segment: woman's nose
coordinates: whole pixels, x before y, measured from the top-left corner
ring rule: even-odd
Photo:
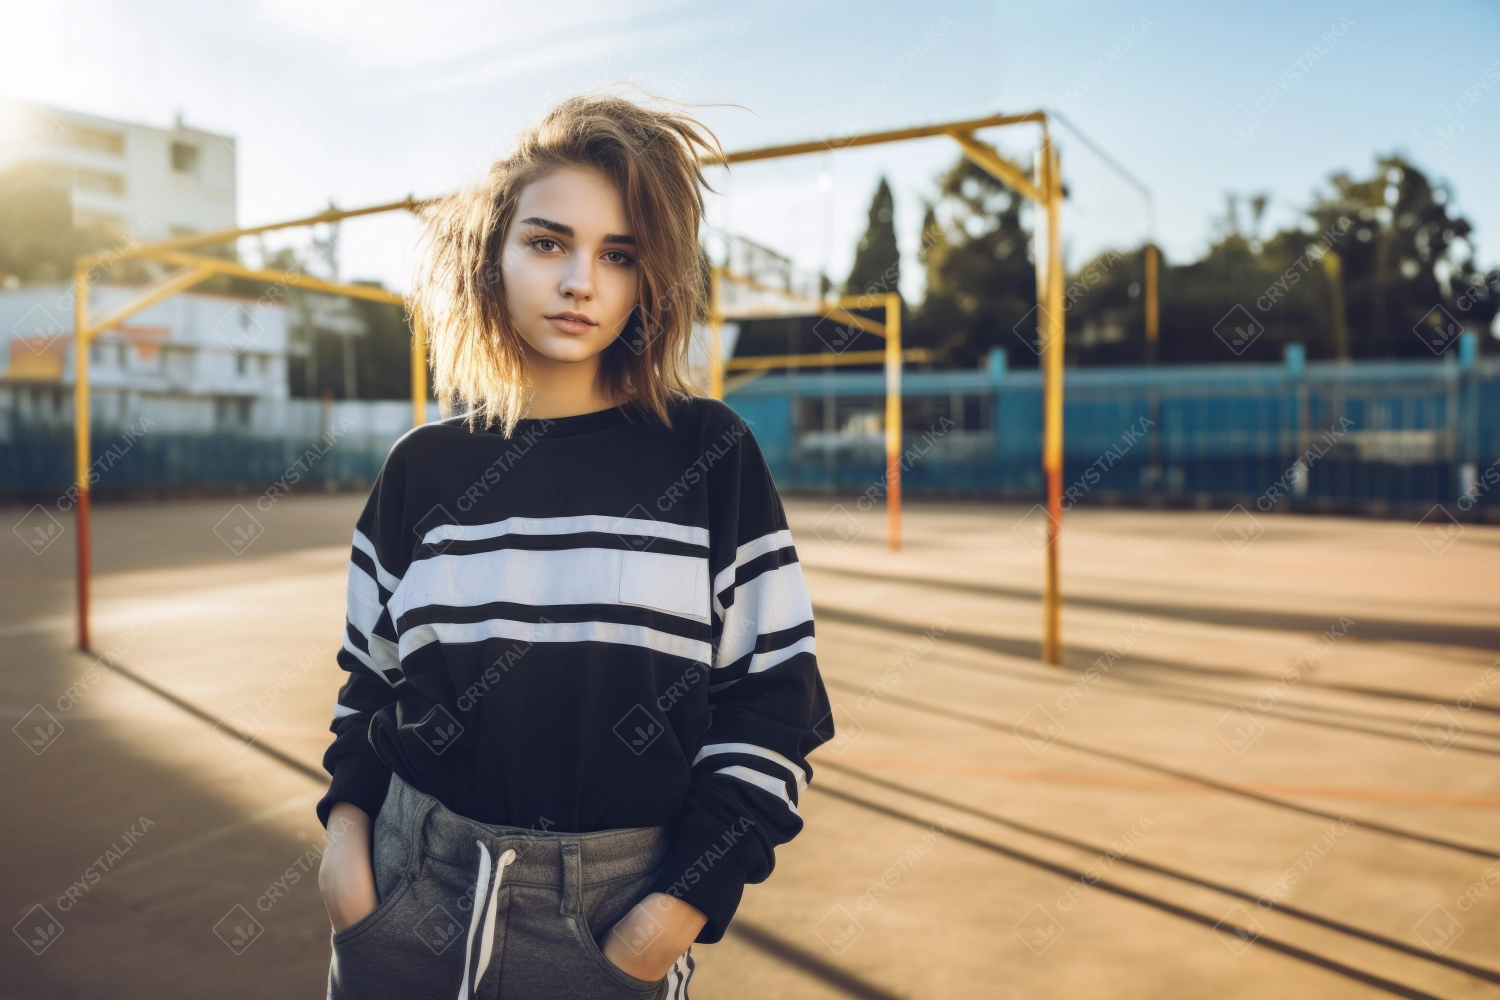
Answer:
[[[577,298],[589,298],[592,294],[592,266],[587,262],[580,259],[571,263],[561,282],[560,291],[566,296]]]

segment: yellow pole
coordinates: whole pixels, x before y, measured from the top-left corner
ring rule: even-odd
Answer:
[[[891,551],[899,551],[901,544],[901,473],[900,462],[902,447],[902,404],[901,301],[898,293],[886,293],[884,297],[885,315],[885,368],[887,390],[886,427],[888,542]]]
[[[1329,250],[1321,257],[1321,263],[1329,285],[1330,299],[1331,328],[1335,357],[1341,361],[1349,361],[1349,350],[1341,271],[1341,259],[1337,251]]]
[[[1044,368],[1044,422],[1043,463],[1047,489],[1048,537],[1045,572],[1043,661],[1053,665],[1062,664],[1059,563],[1062,510],[1061,506],[1063,462],[1063,362],[1064,358],[1063,267],[1060,239],[1060,175],[1058,154],[1049,137],[1044,133],[1042,161],[1045,169],[1047,216],[1047,295],[1046,332],[1042,357]]]
[[[1158,298],[1158,280],[1159,250],[1154,244],[1148,243],[1145,247],[1145,282],[1144,295],[1146,352],[1148,363],[1154,363],[1158,356],[1159,321]]]
[[[711,268],[710,334],[708,352],[709,377],[710,383],[709,393],[711,398],[722,400],[724,395],[724,371],[722,355],[722,317],[720,313],[720,273],[718,268]]]
[[[427,335],[424,323],[419,313],[414,313],[412,317],[411,364],[411,382],[413,413],[413,426],[420,426],[426,422],[428,396],[427,347]]]
[[[74,317],[75,387],[74,410],[75,436],[75,485],[77,492],[75,507],[77,578],[76,583],[78,649],[86,653],[90,648],[89,607],[91,568],[91,521],[89,477],[91,446],[89,394],[88,271],[83,267],[74,266]]]

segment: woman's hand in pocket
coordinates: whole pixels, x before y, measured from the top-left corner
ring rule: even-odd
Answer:
[[[691,905],[673,896],[659,892],[650,894],[638,903],[606,934],[602,949],[604,956],[614,965],[635,978],[650,981],[661,980],[693,942],[707,921],[707,916]]]
[[[376,909],[377,899],[370,848],[370,818],[363,810],[349,803],[339,801],[330,811],[325,845],[318,876],[319,889],[334,931],[338,932],[360,921]]]

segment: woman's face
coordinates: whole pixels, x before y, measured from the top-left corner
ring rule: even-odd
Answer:
[[[627,224],[621,195],[603,174],[592,168],[563,166],[523,189],[501,256],[501,271],[512,320],[527,344],[540,355],[557,362],[581,362],[598,355],[622,333],[638,299],[638,268],[634,238]]]

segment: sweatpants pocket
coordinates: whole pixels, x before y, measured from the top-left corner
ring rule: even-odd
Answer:
[[[465,936],[472,904],[472,888],[462,872],[427,858],[410,865],[408,856],[410,832],[392,828],[382,834],[377,826],[374,848],[378,904],[374,911],[357,923],[332,934],[332,951],[327,1000],[452,1000],[461,978]]]
[[[595,941],[588,923],[561,911],[559,895],[555,889],[518,883],[510,888],[505,918],[500,997],[539,1000],[651,1000],[666,996],[665,980],[652,982],[633,978],[607,960]],[[627,901],[621,914],[634,902]]]
[[[653,880],[655,873],[646,873],[640,876],[585,886],[583,890],[584,919],[576,928],[584,948],[607,975],[637,997],[666,996],[666,979],[648,981],[634,977],[618,967],[604,955],[602,945],[613,932],[614,925],[642,899]]]
[[[665,978],[653,981],[638,979],[621,969],[607,958],[597,940],[586,927],[579,928],[581,941],[585,950],[609,979],[615,982],[621,989],[629,991],[622,996],[655,998],[666,996],[667,982]],[[606,929],[605,934],[611,933]]]

